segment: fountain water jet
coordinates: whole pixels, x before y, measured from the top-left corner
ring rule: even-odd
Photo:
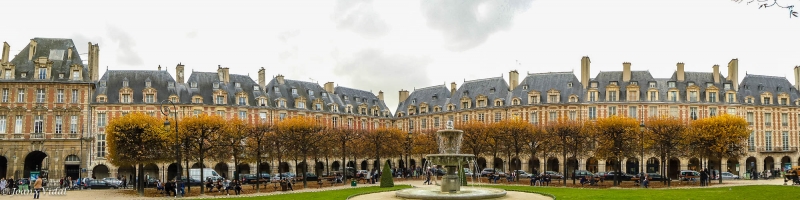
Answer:
[[[447,129],[437,131],[437,140],[439,147],[439,154],[430,154],[426,156],[429,162],[438,165],[442,165],[447,169],[447,173],[442,179],[441,187],[437,190],[429,188],[416,188],[406,189],[396,192],[397,197],[412,199],[477,199],[498,198],[506,195],[506,191],[501,189],[467,187],[461,188],[461,180],[457,169],[465,163],[475,162],[473,154],[461,154],[460,151],[463,135],[463,131],[459,130],[454,130],[452,121],[447,121]]]

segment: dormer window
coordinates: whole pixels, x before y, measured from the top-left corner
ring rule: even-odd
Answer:
[[[675,88],[676,87],[676,83],[674,81],[670,81],[669,83],[668,81],[668,87],[671,88]]]
[[[617,85],[617,81],[612,81],[608,84],[613,85]]]
[[[218,89],[219,87],[219,83],[215,82],[212,84],[212,85],[214,89]]]
[[[520,104],[520,100],[518,99],[513,99],[512,101],[512,105],[519,105]]]
[[[491,88],[490,91],[490,93],[494,93],[495,92],[495,88]]]
[[[100,86],[102,87],[106,87],[106,81],[100,81]]]
[[[571,88],[573,84],[570,82],[568,84],[567,82],[567,87]]]
[[[706,87],[709,87],[713,86],[713,83],[709,82],[710,83],[706,83]]]
[[[42,80],[47,78],[47,68],[39,68],[39,76],[38,78]]]
[[[236,88],[240,88],[241,87],[240,83],[237,82],[235,83],[234,84]]]
[[[358,97],[356,97],[354,98],[357,103],[361,101],[360,100]]]
[[[693,86],[696,84],[693,82],[689,82],[688,81],[687,86]]]
[[[432,95],[432,100],[435,101],[439,98],[435,95],[433,97]]]
[[[724,86],[724,90],[730,90],[731,88],[731,84],[729,83],[725,83]]]
[[[321,93],[322,97],[327,97],[327,93]]]
[[[593,88],[597,88],[598,86],[597,82],[591,82],[590,87]]]
[[[259,91],[259,87],[260,86],[256,85],[254,86],[253,87],[254,92],[255,91]]]
[[[145,87],[151,87],[151,82],[150,81],[146,81],[145,83]]]
[[[656,82],[649,82],[649,88],[655,88],[656,86]]]
[[[191,82],[190,85],[191,88],[197,88],[197,83],[195,82]]]
[[[168,87],[174,87],[174,82],[169,82],[168,85]]]
[[[21,78],[26,78],[27,74],[27,72],[23,72],[22,74],[21,72]]]
[[[273,87],[273,92],[279,92],[279,88],[276,86]]]
[[[528,86],[527,85],[523,85],[522,88],[523,90],[527,90],[528,88]]]
[[[638,85],[638,82],[630,82],[630,85]]]
[[[314,93],[313,91],[309,89],[308,91],[307,89],[307,94],[310,95],[312,95],[313,97]]]
[[[411,104],[416,104],[416,99],[412,99],[411,102]]]
[[[59,79],[63,79],[64,78],[64,74],[63,73],[59,73]]]
[[[123,87],[129,87],[128,82],[126,79],[124,82],[123,80]]]

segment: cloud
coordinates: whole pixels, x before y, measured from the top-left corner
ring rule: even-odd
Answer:
[[[523,12],[530,8],[532,0],[421,0],[421,9],[424,17],[427,21],[427,25],[431,28],[441,31],[446,40],[445,47],[452,51],[461,51],[470,49],[480,45],[487,40],[490,35],[498,31],[509,29],[516,14]]]
[[[431,81],[427,74],[427,67],[434,60],[426,56],[400,55],[387,54],[379,49],[366,49],[358,52],[354,53],[352,57],[337,61],[333,71],[336,76],[350,80],[350,83],[362,90],[372,90],[375,94],[379,90],[384,91],[389,96],[393,96],[390,91],[399,91],[400,89],[409,87],[409,83],[420,86],[429,86]],[[397,98],[390,98],[388,97],[384,99],[391,110],[397,105]],[[402,79],[398,78],[402,75]]]
[[[140,66],[144,63],[142,58],[139,56],[138,52],[133,49],[136,45],[136,41],[126,32],[116,27],[112,26],[108,26],[107,30],[110,41],[118,44],[117,51],[117,63],[124,66]]]
[[[198,30],[193,30],[191,31],[186,33],[185,36],[187,38],[191,39],[196,38],[198,34]]]
[[[364,37],[373,38],[383,36],[389,32],[390,28],[386,23],[374,9],[372,4],[372,0],[338,0],[336,4],[332,19],[336,23],[337,28],[350,30],[359,34]]]

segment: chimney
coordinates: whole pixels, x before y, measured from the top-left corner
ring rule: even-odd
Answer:
[[[399,103],[401,104],[407,99],[409,95],[409,91],[405,90],[400,90],[399,93]]]
[[[0,60],[0,63],[4,63],[9,62],[8,57],[9,57],[10,45],[6,42],[4,42],[3,45],[2,56],[2,60]]]
[[[451,82],[451,97],[454,95],[457,89],[456,86],[457,86],[455,82]]]
[[[68,53],[67,60],[71,60],[72,59],[72,55],[73,51],[72,48],[68,48]]]
[[[589,85],[590,75],[590,64],[591,62],[588,56],[584,56],[581,60],[581,84],[583,85],[584,89],[587,89]]]
[[[678,63],[677,64],[677,73],[676,71],[677,77],[677,81],[679,82],[683,82],[685,80],[684,77],[685,73],[684,72],[684,63],[680,62]]]
[[[513,91],[519,83],[518,76],[519,78],[519,74],[517,70],[513,70],[509,72],[509,90]]]
[[[280,74],[279,74],[275,77],[277,80],[279,85],[283,85],[285,83],[284,78],[284,76]],[[332,90],[331,92],[328,92],[332,94]]]
[[[222,68],[221,65],[218,65],[218,70],[217,72],[220,80],[219,80],[220,82],[229,83],[229,68]]]
[[[333,94],[334,92],[334,82],[328,82],[324,84],[324,88],[329,94]]]
[[[33,57],[36,52],[37,42],[32,39],[31,39],[29,44],[29,48],[28,57],[29,61],[32,60]]]
[[[795,83],[795,88],[798,90],[800,90],[800,66],[795,66],[794,69],[794,76],[795,80],[794,85]]]
[[[161,69],[161,66],[159,64],[158,66],[158,71],[162,70]]]
[[[715,84],[719,84],[720,82],[719,69],[719,65],[715,65],[717,64],[713,65],[712,69],[713,73],[713,80]]]
[[[384,101],[384,95],[382,91],[379,91],[378,96],[378,98],[380,101]]]
[[[88,66],[89,74],[91,78],[92,81],[95,81],[99,80],[99,45],[97,44],[92,44],[90,41],[88,44]]]
[[[261,67],[258,71],[258,83],[259,85],[262,89],[265,88],[266,84],[265,75],[265,71],[264,67]]]
[[[183,66],[180,62],[176,67],[176,82],[181,84],[184,83],[184,64]]]
[[[727,79],[732,82],[732,89],[737,90],[738,90],[738,59],[732,59],[728,64],[728,75]]]
[[[631,63],[627,62],[624,62],[623,65],[623,82],[629,82],[631,78],[631,71],[630,66],[631,68]]]

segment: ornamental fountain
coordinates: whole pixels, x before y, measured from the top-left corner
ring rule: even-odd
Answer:
[[[436,165],[441,165],[445,167],[447,172],[442,178],[440,188],[431,187],[425,188],[413,188],[401,190],[395,193],[397,197],[409,199],[477,199],[498,198],[506,195],[506,191],[501,189],[468,187],[461,187],[462,185],[460,174],[457,174],[459,168],[466,164],[471,163],[474,159],[473,154],[461,154],[460,151],[463,135],[463,131],[453,129],[453,122],[448,120],[446,129],[437,131],[437,142],[439,146],[439,154],[430,154],[426,156],[429,162]]]

